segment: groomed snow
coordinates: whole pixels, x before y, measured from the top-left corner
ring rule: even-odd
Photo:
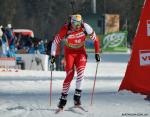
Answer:
[[[137,117],[150,117],[150,103],[144,100],[145,95],[136,94],[130,93],[132,92],[124,91],[118,92],[119,86],[124,76],[126,69],[127,63],[129,59],[129,54],[111,54],[107,53],[102,55],[102,61],[99,65],[95,90],[93,101],[93,106],[90,105],[92,89],[93,85],[96,65],[93,54],[90,53],[85,74],[85,78],[83,86],[82,99],[82,103],[83,107],[89,111],[87,112],[83,112],[80,110],[76,109],[75,112],[68,110],[69,107],[73,106],[73,95],[75,87],[75,77],[72,83],[69,92],[67,105],[66,106],[64,112],[60,113],[56,115],[55,112],[59,99],[61,91],[63,81],[65,77],[65,72],[53,71],[52,99],[52,103],[50,107],[49,95],[50,89],[49,91],[50,83],[50,72],[38,71],[32,71],[28,70],[15,72],[15,70],[2,72],[2,69],[0,69],[0,117],[60,117],[128,117],[132,116]]]

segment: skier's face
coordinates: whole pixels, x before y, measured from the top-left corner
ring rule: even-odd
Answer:
[[[72,26],[75,31],[76,31],[80,30],[81,26],[81,21],[74,21],[76,22],[72,22]]]

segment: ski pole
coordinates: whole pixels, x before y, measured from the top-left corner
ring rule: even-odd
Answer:
[[[49,97],[50,107],[51,105],[52,92],[52,73],[53,69],[52,68],[52,63],[50,68],[51,70],[51,71],[50,84],[50,97],[49,95],[50,99]]]
[[[97,61],[97,63],[95,75],[94,81],[93,88],[91,95],[91,107],[93,103],[93,98],[95,87],[97,74],[99,61],[98,63]]]

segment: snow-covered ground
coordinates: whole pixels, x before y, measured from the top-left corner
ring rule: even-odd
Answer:
[[[94,59],[94,54],[89,54],[87,66],[85,73],[85,80],[83,85],[82,102],[83,107],[89,112],[84,112],[76,108],[74,112],[69,110],[69,107],[73,106],[73,95],[75,87],[75,80],[73,80],[69,93],[68,97],[68,101],[64,110],[65,111],[55,115],[55,110],[57,107],[62,87],[62,83],[65,77],[65,72],[59,72],[53,71],[52,98],[52,102],[50,107],[49,94],[50,90],[50,78],[51,72],[35,71],[29,71],[27,70],[23,71],[19,70],[17,73],[15,70],[2,72],[1,69],[0,76],[0,117],[60,117],[128,117],[132,116],[137,117],[150,117],[150,102],[145,101],[144,98],[145,96],[138,94],[134,94],[130,92],[124,91],[118,92],[118,88],[125,73],[127,64],[129,58],[129,54],[123,54],[102,54],[102,61],[99,65],[96,84],[95,91],[93,99],[93,106],[90,105],[92,88],[93,86],[96,64]]]

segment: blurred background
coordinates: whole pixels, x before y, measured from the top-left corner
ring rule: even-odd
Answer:
[[[144,0],[128,0],[0,0],[0,25],[4,34],[6,35],[1,43],[1,45],[9,46],[10,52],[3,52],[7,57],[17,56],[13,54],[14,50],[16,54],[24,54],[28,53],[32,54],[37,53],[37,49],[42,54],[50,55],[50,51],[51,45],[53,38],[63,24],[67,22],[70,14],[76,13],[80,13],[82,16],[84,21],[92,26],[101,42],[101,47],[103,52],[107,51],[112,52],[128,52],[131,48],[135,32],[138,24],[139,18],[144,1]],[[85,45],[89,52],[93,51],[93,42],[88,39]],[[2,45],[7,39],[8,43]],[[22,29],[26,29],[23,32]],[[60,55],[63,52],[59,52]],[[60,57],[61,59],[64,57]]]
[[[120,25],[119,29],[122,30],[127,29],[128,31],[128,42],[131,44],[137,25],[139,18],[140,12],[143,5],[144,0],[132,0],[0,0],[0,25],[2,25],[6,26],[7,24],[11,24],[15,28],[28,28],[34,31],[35,35],[40,38],[45,39],[52,39],[53,35],[57,33],[62,24],[66,21],[69,15],[72,14],[72,9],[71,2],[74,2],[74,7],[75,11],[82,14],[84,19],[85,20],[90,24],[94,26],[95,31],[99,34],[103,34],[102,18],[105,14],[118,14],[120,17]]]

